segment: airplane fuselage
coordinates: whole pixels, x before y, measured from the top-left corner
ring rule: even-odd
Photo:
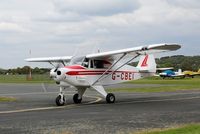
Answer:
[[[89,87],[95,83],[97,85],[108,85],[126,82],[129,81],[135,80],[148,76],[153,75],[153,73],[145,73],[139,72],[139,69],[135,67],[128,65],[126,65],[120,69],[116,71],[113,69],[109,71],[105,71],[108,69],[102,69],[86,68],[80,65],[75,65],[71,66],[66,66],[62,68],[59,71],[61,72],[57,72],[57,76],[53,79],[56,81],[62,81],[67,83],[73,86],[77,87],[82,86],[80,87],[86,86],[84,87]]]

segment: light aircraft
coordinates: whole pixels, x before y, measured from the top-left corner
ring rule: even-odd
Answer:
[[[173,71],[169,69],[168,69],[166,70],[161,73],[159,73],[159,76],[163,78],[164,79],[168,77],[170,78],[174,78],[173,79],[178,77],[179,78],[185,78],[185,75],[180,68],[178,71],[178,72]]]
[[[199,75],[200,75],[200,70],[199,68],[198,72],[189,71],[185,71],[182,73],[186,75],[186,76],[194,78],[194,76]]]
[[[56,99],[56,104],[59,106],[63,106],[65,103],[65,97],[63,91],[66,88],[70,85],[76,88],[77,92],[73,97],[74,103],[81,103],[83,94],[88,88],[96,90],[99,93],[106,98],[107,103],[115,103],[115,95],[112,93],[107,93],[103,86],[108,85],[114,84],[140,79],[146,77],[153,76],[156,71],[156,63],[154,58],[153,53],[169,51],[174,51],[182,47],[177,44],[154,44],[152,45],[135,47],[133,48],[124,49],[113,51],[95,53],[82,56],[72,56],[58,57],[30,58],[25,61],[32,62],[47,62],[55,66],[50,72],[50,75],[56,82],[59,85],[60,89],[59,93]],[[140,57],[139,63],[136,68],[127,64],[131,62],[138,57]]]

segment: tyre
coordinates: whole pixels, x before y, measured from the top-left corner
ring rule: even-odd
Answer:
[[[79,95],[78,94],[74,94],[73,99],[74,103],[77,104],[81,103],[82,99],[83,98],[79,99],[78,100]]]
[[[115,101],[115,95],[111,93],[108,93],[106,97],[107,104],[108,103],[114,103]]]
[[[56,105],[59,106],[63,106],[65,103],[65,97],[63,95],[63,100],[61,100],[61,95],[60,95],[56,97]]]

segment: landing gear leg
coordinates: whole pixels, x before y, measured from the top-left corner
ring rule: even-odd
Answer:
[[[55,102],[56,100],[56,105],[59,106],[63,106],[65,103],[65,97],[63,93],[63,87],[60,87],[60,91],[58,97],[57,95]]]

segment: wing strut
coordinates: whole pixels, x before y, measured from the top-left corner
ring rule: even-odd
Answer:
[[[62,66],[65,66],[65,64],[63,60],[60,62],[64,65]]]
[[[112,73],[109,73],[106,77],[105,74],[110,71],[113,67],[114,66],[124,57],[128,54],[126,53],[125,53],[114,63],[100,76],[92,85],[94,85],[102,79],[104,79],[108,77],[110,75],[114,72],[118,70],[122,67],[130,62],[136,58],[141,54],[137,53],[137,55],[129,60],[125,63],[113,71],[112,72]]]
[[[49,63],[50,64],[54,67],[56,68],[56,67],[50,60]]]
[[[114,66],[123,58],[128,54],[126,53],[125,53],[114,63],[101,75],[92,85],[97,84],[95,83],[99,82],[100,79],[109,71],[114,67],[112,66]]]
[[[128,61],[119,67],[115,70],[113,72],[117,71],[118,70],[122,67],[130,62],[142,54],[137,53],[139,54],[137,55],[136,56],[132,58]],[[110,75],[110,74],[105,77],[105,78]]]

